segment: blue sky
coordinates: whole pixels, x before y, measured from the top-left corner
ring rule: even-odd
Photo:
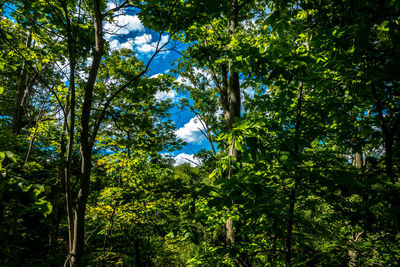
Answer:
[[[160,36],[160,34],[145,28],[136,14],[138,9],[129,9],[113,13],[115,15],[113,23],[106,22],[102,25],[105,31],[105,38],[109,43],[111,50],[124,48],[133,49],[140,60],[146,64],[154,52],[158,41],[163,43],[170,39],[167,33]],[[181,150],[170,153],[177,161],[177,163],[189,162],[193,165],[191,161],[196,161],[192,156],[203,148],[210,149],[210,145],[198,128],[202,128],[201,124],[195,119],[195,115],[187,109],[178,109],[179,98],[188,97],[176,92],[172,91],[168,93],[159,92],[156,96],[162,99],[169,98],[177,105],[170,110],[172,120],[175,122],[177,136],[188,143]],[[180,57],[179,53],[169,49],[173,48],[178,51],[182,51],[185,47],[183,44],[171,41],[166,47],[166,51],[160,52],[153,60],[149,68],[148,76],[163,74],[174,68],[173,62]],[[108,0],[107,9],[115,8],[115,3],[120,3],[120,0]],[[8,5],[5,11],[8,12],[16,7],[12,5]],[[69,81],[65,80],[66,84]]]
[[[137,11],[133,10],[127,12],[118,14],[112,23],[105,23],[104,28],[106,33],[105,38],[109,43],[111,49],[129,48],[135,51],[139,59],[146,64],[154,52],[158,41],[162,43],[166,42],[169,38],[168,34],[161,35],[146,28],[141,24],[139,17],[135,15]],[[187,158],[193,161],[193,155],[203,148],[210,149],[210,145],[198,128],[202,128],[200,122],[196,119],[194,114],[187,109],[179,109],[177,105],[170,110],[172,120],[174,121],[177,129],[176,135],[188,143],[181,150],[171,153],[176,159],[178,163],[185,162]],[[171,41],[165,48],[168,50],[160,52],[150,65],[149,77],[167,73],[169,70],[174,68],[173,62],[180,57],[179,53],[168,49],[173,48],[181,52],[186,47],[180,43]],[[161,99],[170,98],[174,103],[178,104],[182,94],[173,91],[166,93],[160,92],[155,96]],[[116,5],[111,0],[108,4],[108,8],[112,8]]]

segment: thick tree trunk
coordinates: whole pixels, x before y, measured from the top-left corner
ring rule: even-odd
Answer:
[[[28,87],[28,80],[29,78],[26,66],[26,62],[24,59],[22,66],[21,72],[18,83],[18,88],[14,110],[12,122],[12,130],[15,134],[19,134],[21,130],[22,126],[22,119],[24,112],[24,104],[28,90],[27,85]],[[30,32],[29,31],[25,46],[26,48],[30,48],[32,43],[32,33]]]
[[[358,152],[357,151],[354,155],[354,164],[357,169],[362,169],[363,163],[363,161],[362,154]]]
[[[82,159],[81,171],[80,184],[80,188],[78,193],[77,204],[74,221],[74,231],[73,244],[71,256],[71,261],[73,266],[76,267],[82,266],[82,260],[84,245],[85,230],[84,227],[84,220],[88,196],[89,186],[91,167],[91,149],[86,149],[88,148],[81,145],[81,149]]]

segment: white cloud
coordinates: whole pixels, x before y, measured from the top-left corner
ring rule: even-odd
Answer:
[[[205,140],[205,136],[201,133],[200,129],[204,130],[204,128],[201,123],[197,117],[192,117],[188,123],[187,123],[182,127],[175,131],[175,134],[180,138],[189,143],[195,143],[199,144]]]
[[[196,160],[193,154],[191,154],[181,153],[174,157],[175,163],[174,165],[176,166],[180,165],[184,163],[188,163],[193,167],[201,164],[201,163],[197,158]]]
[[[158,91],[155,96],[156,100],[160,101],[163,100],[171,99],[173,101],[173,103],[177,96],[177,92],[175,90],[171,90],[167,92],[165,91]]]
[[[160,46],[166,44],[169,40],[169,36],[167,35],[163,35],[162,37],[161,35]]]
[[[149,79],[153,79],[158,78],[161,74],[162,76],[162,73],[158,73],[156,74],[155,74],[149,77]]]
[[[116,4],[112,2],[108,2],[107,5],[107,10],[108,10],[112,9],[116,7]]]
[[[139,18],[137,15],[131,16],[133,15],[120,15],[115,17],[112,23],[108,22],[108,21],[104,23],[104,29],[106,33],[105,36],[106,39],[109,40],[111,39],[112,35],[117,34],[123,35],[133,31],[143,31],[144,27]]]
[[[196,77],[199,77],[204,80],[207,80],[210,85],[214,85],[214,84],[211,73],[203,69],[195,67],[192,68],[193,72]],[[180,74],[176,80],[176,82],[181,83],[179,84],[187,86],[191,86],[193,85],[191,81],[186,77],[182,77]]]
[[[159,48],[165,44],[169,41],[169,36],[167,35],[163,35],[159,41],[157,38],[157,41],[151,42],[152,39],[150,34],[144,34],[144,35],[136,37],[134,43],[135,41],[137,51],[145,54],[155,52],[157,47]]]
[[[86,61],[86,67],[90,67],[92,65],[93,59],[92,57],[88,57]]]
[[[138,45],[137,49],[139,52],[147,54],[147,53],[154,52],[156,49],[156,47],[151,45],[152,44],[144,44],[139,46]]]
[[[133,48],[132,41],[133,41],[132,39],[128,39],[128,40],[120,45],[121,50],[122,48],[131,49]]]
[[[139,18],[137,15],[132,16],[130,15],[120,15],[122,16],[118,16],[114,19],[115,25],[121,26],[125,28],[130,32],[131,31],[143,31],[144,29],[144,27]]]
[[[64,83],[66,83],[69,79],[70,67],[69,62],[67,59],[63,62],[59,61],[56,61],[56,66],[58,70],[62,75],[61,81]]]
[[[144,34],[140,36],[137,36],[134,41],[135,44],[137,45],[141,45],[147,43],[149,43],[150,42],[152,38],[151,34]]]
[[[112,9],[116,7],[116,5],[115,1],[109,1],[107,4],[107,10]]]
[[[159,101],[170,99],[174,102],[177,102],[180,98],[177,93],[176,91],[171,89],[172,90],[166,91],[157,91],[157,93],[155,94],[155,98],[158,102]],[[149,77],[149,79],[154,79],[164,74],[160,73],[157,73]]]
[[[180,74],[177,79],[175,81],[180,84],[183,85],[189,86],[190,84],[190,82],[188,78],[184,77],[183,78]]]
[[[199,75],[199,74],[203,76],[206,79],[210,81],[212,80],[212,76],[210,72],[205,69],[200,68],[196,67],[195,66],[194,71],[195,75]]]
[[[113,41],[109,41],[110,49],[111,51],[124,48],[128,49],[132,49],[133,47],[133,39],[127,39],[125,42],[121,43],[116,39],[111,40]]]
[[[247,112],[246,111],[245,107],[247,103],[246,98],[253,99],[254,99],[255,93],[255,89],[252,87],[247,87],[243,89],[243,97],[241,97],[241,112],[243,113]],[[243,81],[240,82],[243,83]]]
[[[117,39],[113,39],[115,40],[110,41],[109,44],[111,50],[115,50],[119,48],[120,45],[118,40]]]
[[[170,158],[174,160],[174,166],[176,166],[180,165],[184,163],[189,163],[192,167],[197,166],[201,164],[201,160],[198,159],[192,154],[181,153],[175,156],[174,156],[170,153],[160,153],[160,155],[164,158]]]
[[[243,91],[245,95],[251,98],[254,98],[255,92],[255,90],[253,88],[249,87],[245,88],[244,87]]]

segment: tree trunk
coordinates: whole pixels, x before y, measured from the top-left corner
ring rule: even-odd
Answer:
[[[356,263],[358,253],[357,251],[352,249],[348,249],[348,253],[349,259],[348,266],[351,267],[356,267],[357,265],[357,261]],[[355,232],[351,237],[350,242],[356,243],[361,237],[363,233],[364,232]]]
[[[295,183],[291,189],[289,197],[290,202],[289,207],[289,215],[287,228],[286,247],[285,260],[286,258],[286,267],[288,267],[292,266],[291,262],[292,242],[294,218],[294,211],[296,199],[295,185]]]
[[[100,0],[96,0],[94,3],[95,25],[95,41],[96,45],[94,53],[93,59],[85,89],[84,100],[82,108],[82,112],[80,132],[81,171],[79,182],[79,189],[78,193],[74,224],[74,231],[73,246],[71,258],[71,262],[74,267],[81,266],[83,253],[85,232],[84,227],[84,221],[87,201],[88,197],[91,169],[92,144],[90,141],[89,130],[89,126],[93,97],[94,87],[100,65],[100,63],[104,49],[104,44],[102,28],[102,17],[100,4]]]
[[[385,163],[386,173],[392,182],[393,183],[395,183],[395,176],[393,170],[393,145],[394,141],[393,134],[391,130],[386,123],[383,112],[383,109],[382,104],[376,90],[375,86],[372,86],[372,93],[374,101],[378,111],[378,115],[382,130],[384,139],[385,155]]]
[[[23,62],[21,72],[18,83],[18,88],[15,105],[13,117],[12,122],[12,130],[15,134],[19,134],[21,130],[22,126],[22,119],[24,112],[24,99],[26,99],[26,95],[28,92],[28,80],[29,78],[26,66],[26,62],[24,59]],[[30,32],[29,31],[25,46],[25,48],[30,48],[32,43],[32,33]]]
[[[358,252],[351,247],[352,242],[353,243],[356,243],[361,235],[362,235],[362,232],[354,232],[351,237],[348,243],[350,244],[350,248],[348,250],[348,254],[349,258],[348,265],[349,267],[353,267],[357,266],[357,256]],[[362,148],[361,150],[361,154],[360,152],[355,152],[353,156],[353,161],[352,163],[356,168],[361,170],[363,166],[362,152]]]
[[[396,176],[393,170],[393,154],[394,136],[396,128],[392,128],[386,123],[384,115],[384,108],[382,107],[382,103],[380,98],[377,93],[375,86],[372,86],[372,94],[378,113],[378,117],[380,122],[384,140],[385,156],[385,168],[386,174],[389,178],[392,184],[396,184]],[[400,222],[400,213],[397,211],[400,210],[400,198],[396,191],[389,195],[389,201],[392,203],[397,223]],[[396,232],[399,232],[399,227],[396,227]],[[394,125],[394,127],[398,127],[398,125]]]
[[[240,93],[239,74],[233,70],[232,65],[232,59],[228,59],[229,82],[227,82],[226,69],[223,65],[222,71],[224,76],[223,79],[223,83],[224,91],[225,95],[221,95],[221,100],[224,111],[225,119],[230,132],[233,128],[233,124],[236,119],[240,118],[240,101],[241,97]],[[229,31],[231,38],[235,38],[235,31],[237,26],[238,20],[238,13],[239,9],[237,0],[233,0],[231,3],[230,16],[229,27]],[[234,234],[233,222],[230,217],[225,223],[226,231],[226,237],[228,244],[233,245],[235,241]],[[229,151],[229,155],[234,157],[236,160],[238,157],[238,152],[234,144],[234,140],[230,145]],[[233,174],[234,170],[231,168],[228,175],[228,180]]]
[[[72,205],[71,196],[71,183],[70,181],[71,173],[72,153],[74,141],[75,121],[75,69],[76,63],[75,52],[76,40],[72,37],[71,22],[69,17],[68,8],[66,2],[62,0],[62,5],[64,13],[66,20],[66,24],[67,38],[69,58],[70,72],[69,79],[69,98],[67,99],[66,110],[66,117],[70,112],[70,120],[68,132],[68,136],[67,155],[65,160],[64,169],[65,196],[68,225],[69,243],[69,250],[71,254],[73,248],[74,230],[74,225]],[[65,119],[65,120],[68,125],[67,118]],[[65,127],[62,131],[65,132]]]
[[[292,266],[291,259],[293,236],[294,214],[296,198],[296,183],[297,185],[296,173],[294,173],[294,183],[292,186],[289,196],[290,203],[289,206],[288,223],[287,227],[286,248],[285,254],[286,262],[286,267]],[[302,106],[303,84],[301,81],[298,93],[297,106],[296,116],[295,133],[294,151],[296,156],[299,152],[299,147],[298,140],[300,136],[300,130],[301,118]]]
[[[65,163],[66,144],[65,139],[66,122],[64,119],[63,128],[60,144],[61,149],[60,154],[60,158],[58,168],[58,172],[55,185],[53,189],[54,193],[54,198],[53,202],[54,208],[51,216],[51,230],[49,238],[49,244],[50,252],[53,252],[57,241],[59,224],[58,226],[58,220],[60,212],[59,210],[60,202],[60,187],[63,175]]]

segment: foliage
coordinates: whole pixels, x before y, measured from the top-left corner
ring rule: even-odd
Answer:
[[[400,127],[400,65],[400,4],[395,1],[345,1],[317,0],[287,1],[111,1],[40,1],[15,0],[0,4],[0,231],[0,266],[30,265],[42,266],[67,264],[72,256],[70,211],[83,212],[84,224],[82,266],[396,266],[400,264]],[[111,49],[101,27],[121,16],[128,16],[137,15],[152,35],[169,36],[182,45],[181,56],[166,75],[150,76],[148,72],[151,61],[160,51],[156,50],[148,62],[143,62],[135,49]],[[196,167],[187,163],[176,166],[166,153],[176,153],[185,144],[175,136],[176,129],[170,113],[176,107],[189,109],[198,118],[211,149],[201,149],[196,156],[202,162]],[[173,90],[183,96],[180,103],[158,99],[156,94]],[[240,102],[240,115],[230,119],[236,99]],[[238,95],[234,93],[235,72],[239,76]],[[228,222],[233,224],[234,239],[228,237]],[[14,126],[17,115],[21,117],[18,132]]]

